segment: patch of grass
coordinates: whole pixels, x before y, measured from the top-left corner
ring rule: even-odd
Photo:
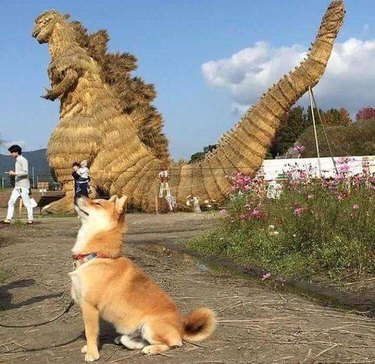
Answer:
[[[4,270],[0,269],[0,284],[4,283],[4,282],[6,278],[6,274]]]

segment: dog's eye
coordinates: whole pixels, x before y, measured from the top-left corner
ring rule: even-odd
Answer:
[[[98,205],[102,207],[102,204],[98,202],[95,202],[95,205]]]

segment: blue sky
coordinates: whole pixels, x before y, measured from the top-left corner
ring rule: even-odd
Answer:
[[[239,89],[228,80],[221,84],[218,79],[226,79],[223,69],[216,67],[220,61],[229,67],[233,64],[233,55],[251,53],[262,47],[266,57],[258,61],[271,67],[280,49],[287,49],[285,63],[289,67],[289,61],[299,57],[314,38],[322,16],[328,6],[329,0],[173,0],[138,0],[84,1],[78,0],[52,1],[40,0],[36,1],[0,0],[0,133],[7,142],[20,142],[26,151],[45,147],[53,128],[57,125],[59,101],[51,102],[39,97],[49,85],[47,67],[50,60],[47,45],[40,45],[30,36],[35,17],[45,10],[54,9],[71,14],[71,20],[79,20],[92,32],[102,28],[107,29],[111,38],[109,49],[113,51],[128,51],[138,57],[139,67],[135,73],[156,86],[158,94],[155,104],[164,117],[166,133],[171,143],[171,154],[174,159],[187,158],[207,145],[215,143],[223,132],[231,128],[245,108],[256,101],[263,91],[275,81],[266,79],[259,83],[251,83],[252,74],[248,72],[248,80]],[[362,72],[375,66],[363,64],[358,72],[353,67],[375,55],[375,34],[373,22],[373,0],[346,0],[347,17],[338,41],[337,57],[345,55],[352,62],[339,74],[332,71],[321,91],[323,107],[347,107],[353,115],[360,107],[370,104],[374,93],[375,71]],[[352,77],[348,73],[348,68],[353,71]]]

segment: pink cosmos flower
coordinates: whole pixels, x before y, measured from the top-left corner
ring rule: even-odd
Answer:
[[[227,216],[228,216],[228,211],[225,209],[223,209],[219,211],[219,214],[224,217]]]
[[[250,214],[250,215],[252,218],[261,219],[263,215],[262,211],[258,210],[259,209],[254,209]]]
[[[309,199],[313,199],[314,196],[311,194],[310,194],[306,197]]]
[[[294,209],[293,213],[297,216],[298,216],[298,217],[302,215],[304,211],[304,208],[298,207]]]
[[[341,173],[345,173],[349,172],[350,168],[350,166],[348,165],[341,165],[339,169]]]
[[[292,149],[297,152],[300,153],[302,153],[305,149],[305,147],[300,145],[295,145]]]
[[[354,210],[359,209],[359,205],[358,204],[354,204],[352,207]]]
[[[270,278],[271,277],[271,273],[267,272],[269,273],[264,273],[261,279],[263,281],[264,281]]]
[[[240,214],[240,219],[244,221],[248,220],[250,216],[248,215],[250,214],[242,214],[241,216]]]

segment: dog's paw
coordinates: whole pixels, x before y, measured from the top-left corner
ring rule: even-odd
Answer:
[[[87,352],[85,355],[85,362],[92,362],[98,360],[100,357],[99,353],[98,352],[98,351],[94,352]]]
[[[142,349],[141,353],[147,355],[152,355],[159,354],[169,349],[168,345],[160,344],[158,345],[150,345],[146,346]]]
[[[145,355],[149,355],[153,354],[152,349],[150,344],[149,346],[145,346],[141,351],[141,353]]]
[[[84,345],[81,349],[81,353],[82,353],[86,354],[87,352],[87,345]]]

